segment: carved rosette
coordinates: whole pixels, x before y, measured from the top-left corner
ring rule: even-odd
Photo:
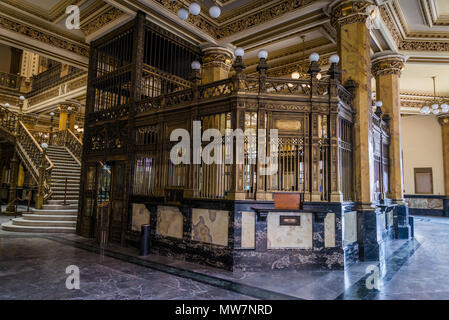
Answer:
[[[203,49],[204,54],[203,63],[203,68],[219,68],[229,72],[232,66],[233,61],[234,57],[233,52],[226,48],[216,47],[211,47]]]
[[[329,11],[331,23],[334,27],[348,25],[346,24],[361,23],[366,23],[368,28],[370,27],[377,14],[377,7],[372,1],[366,0],[345,0],[343,1],[339,0],[333,2],[329,7]]]
[[[377,57],[375,56],[372,60],[372,66],[371,73],[376,77],[382,75],[388,75],[395,74],[400,76],[404,68],[405,64],[405,59],[403,55],[397,54],[389,54],[387,55],[382,55]]]

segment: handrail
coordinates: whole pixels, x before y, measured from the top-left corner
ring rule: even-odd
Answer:
[[[26,127],[22,121],[18,122],[16,139],[17,147],[19,154],[35,180],[39,184],[42,161],[43,154],[45,154],[45,163],[47,164],[42,179],[42,197],[44,201],[50,198],[52,194],[51,185],[51,176],[54,165],[50,158],[44,153],[44,151],[37,141]]]
[[[83,145],[80,139],[69,129],[67,129],[67,133],[65,141],[65,147],[76,157],[79,162],[81,161],[82,153],[82,147]]]

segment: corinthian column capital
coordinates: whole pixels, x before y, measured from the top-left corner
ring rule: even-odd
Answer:
[[[233,62],[234,56],[233,52],[228,48],[224,47],[210,46],[202,49],[204,54],[203,63],[203,68],[211,67],[223,69],[227,72],[229,72],[231,68]]]
[[[366,23],[369,28],[371,27],[375,19],[378,14],[377,6],[375,2],[371,0],[334,0],[328,7],[328,13],[330,17],[331,23],[334,27],[341,26],[349,24],[358,23]]]
[[[405,62],[406,60],[404,56],[400,54],[392,52],[384,52],[379,54],[374,55],[372,59],[372,66],[371,70],[372,74],[376,77],[380,75],[388,75],[395,74],[400,76],[405,66]]]

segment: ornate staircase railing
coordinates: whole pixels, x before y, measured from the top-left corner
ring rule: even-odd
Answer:
[[[81,162],[82,150],[82,143],[80,139],[69,129],[67,129],[67,132],[65,146],[76,159],[80,162]]]
[[[5,131],[7,134],[14,135],[14,133],[18,119],[18,115],[15,113],[2,106],[0,106],[0,130]]]
[[[19,155],[23,161],[28,170],[39,185],[41,189],[41,193],[40,195],[43,201],[47,200],[52,196],[51,183],[51,175],[54,165],[37,141],[23,123],[19,121],[17,129],[16,144]],[[42,176],[43,171],[43,178]]]

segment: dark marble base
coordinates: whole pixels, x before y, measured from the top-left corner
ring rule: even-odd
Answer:
[[[397,222],[397,238],[400,239],[407,239],[411,238],[411,228],[409,224],[409,209],[407,205],[398,205],[395,210],[396,210]]]
[[[411,215],[430,216],[438,216],[442,217],[447,215],[446,214],[444,210],[432,209],[425,209],[409,208],[409,214]]]
[[[341,270],[345,268],[344,251],[340,248],[328,248],[320,251],[308,250],[287,249],[281,250],[271,250],[264,252],[259,252],[251,250],[236,250],[234,254],[234,270],[252,271],[269,270]]]

